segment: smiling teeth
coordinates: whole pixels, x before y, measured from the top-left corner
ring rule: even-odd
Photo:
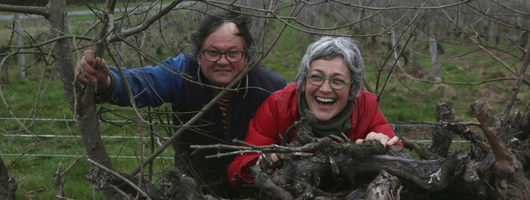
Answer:
[[[319,101],[326,103],[330,103],[335,102],[335,99],[327,98],[315,97],[316,100]]]

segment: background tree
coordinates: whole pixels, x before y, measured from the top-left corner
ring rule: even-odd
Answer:
[[[15,25],[15,31],[17,32],[16,37],[16,45],[20,47],[21,46],[23,45],[22,36],[20,35],[21,31],[21,24],[19,16],[19,13],[13,13]],[[25,66],[25,61],[24,54],[19,54],[18,53],[17,58],[18,68],[17,66],[18,71],[17,75],[24,78],[25,74],[24,70]],[[24,49],[19,50],[22,52],[23,50]]]

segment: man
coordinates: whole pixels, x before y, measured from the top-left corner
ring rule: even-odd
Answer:
[[[220,89],[226,86],[242,72],[245,67],[250,65],[249,60],[255,52],[253,40],[247,26],[249,19],[233,13],[228,13],[221,16],[210,16],[201,23],[198,29],[191,37],[192,54],[182,54],[174,58],[169,59],[154,67],[149,66],[138,69],[123,69],[138,107],[149,106],[158,106],[164,103],[172,103],[172,110],[184,113],[192,113],[174,117],[174,125],[179,125],[186,122],[223,90]],[[217,159],[205,159],[205,156],[217,154],[217,150],[204,150],[192,155],[188,145],[230,144],[233,139],[244,139],[247,131],[249,122],[260,105],[271,93],[286,86],[286,81],[278,75],[259,64],[243,78],[236,89],[225,95],[194,124],[177,139],[176,144],[179,150],[175,156],[175,165],[181,166],[201,183],[216,183],[227,187],[226,173],[228,165],[235,157],[225,157]],[[78,77],[78,81],[85,85],[95,85],[98,69],[102,71],[97,82],[97,95],[100,100],[122,106],[131,106],[129,96],[117,68],[107,66],[105,60],[93,57],[93,51],[87,50],[79,62],[83,73]],[[212,191],[221,196],[231,196]],[[79,63],[76,68],[76,75],[79,68]],[[188,162],[191,166],[183,164]]]

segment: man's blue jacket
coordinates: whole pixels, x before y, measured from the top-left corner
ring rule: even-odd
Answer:
[[[269,97],[271,93],[286,86],[286,80],[259,63],[240,83],[235,96],[230,103],[227,114],[227,134],[223,134],[221,112],[217,104],[212,107],[191,127],[178,137],[176,142],[178,149],[176,156],[175,165],[182,165],[190,173],[197,175],[206,182],[218,181],[226,177],[227,167],[236,156],[205,159],[205,156],[218,154],[219,150],[202,150],[191,156],[190,145],[231,144],[232,139],[244,140],[248,127],[249,121],[253,118],[256,111],[265,99]],[[208,84],[208,80],[204,76],[201,71],[196,58],[190,54],[182,54],[174,58],[170,58],[156,67],[149,66],[137,69],[126,69],[122,68],[130,86],[137,107],[151,106],[155,107],[167,103],[172,103],[172,109],[177,115],[172,118],[175,126],[183,125],[214,98],[210,87],[204,86],[196,83]],[[106,101],[112,104],[123,106],[131,106],[129,96],[117,68],[110,67],[113,89]],[[184,162],[192,165],[190,169]]]

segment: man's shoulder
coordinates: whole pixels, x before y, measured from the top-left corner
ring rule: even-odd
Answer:
[[[165,63],[169,66],[179,71],[183,72],[187,72],[194,69],[193,68],[198,68],[198,64],[197,59],[191,54],[188,53],[184,54],[180,54],[174,57],[169,58],[162,62]]]
[[[256,67],[253,68],[251,72],[260,73],[271,73],[269,74],[259,74],[262,76],[268,75],[273,74],[271,75],[280,76],[278,75],[274,72],[260,63],[258,63]]]
[[[260,79],[260,83],[266,83],[277,84],[281,85],[281,89],[282,88],[287,84],[285,79],[273,71],[266,67],[261,64],[258,64],[250,73],[254,75],[259,81]]]
[[[192,54],[188,53],[184,54],[180,54],[174,57],[169,58],[168,60],[176,62],[189,63],[197,63],[197,59]]]
[[[180,54],[178,57],[182,56],[185,60],[186,61],[193,62],[197,62],[197,61],[196,57],[192,54],[191,53],[188,53],[184,54]]]

